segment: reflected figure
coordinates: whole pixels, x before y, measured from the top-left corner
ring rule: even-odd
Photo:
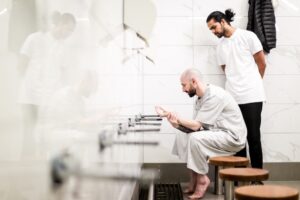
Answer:
[[[23,142],[23,150],[22,152],[24,156],[29,156],[33,153],[32,145],[31,144],[34,140],[33,130],[38,116],[39,109],[55,91],[62,87],[63,83],[63,72],[65,48],[65,40],[71,35],[75,28],[76,24],[75,17],[71,14],[67,13],[61,14],[55,11],[52,16],[53,24],[49,31],[41,31],[33,33],[27,37],[20,51],[19,69],[21,73],[21,81],[20,92],[18,102],[22,104],[23,118],[23,127],[24,133]]]
[[[85,103],[86,99],[90,97],[91,95],[96,93],[98,84],[98,79],[97,74],[93,71],[83,71],[77,83],[71,86],[66,86],[61,88],[55,92],[53,94],[46,103],[45,103],[40,107],[39,118],[36,130],[37,133],[40,134],[40,140],[42,144],[42,148],[47,151],[48,156],[51,156],[48,154],[56,153],[63,149],[69,148],[72,144],[75,138],[81,138],[82,129],[83,131],[86,125],[90,125],[88,118],[86,114]]]

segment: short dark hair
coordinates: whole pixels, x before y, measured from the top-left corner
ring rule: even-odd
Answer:
[[[232,22],[235,15],[235,14],[232,9],[228,9],[224,11],[226,12],[224,13],[223,13],[220,11],[215,11],[209,14],[209,16],[208,16],[206,21],[207,23],[212,19],[213,19],[217,22],[221,22],[222,18],[223,19],[230,25],[230,22]]]

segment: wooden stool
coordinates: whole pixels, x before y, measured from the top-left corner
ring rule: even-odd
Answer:
[[[225,182],[225,194],[224,199],[227,200],[233,200],[234,198],[234,183],[235,181],[242,182],[242,184],[244,184],[253,181],[262,181],[267,180],[269,176],[269,172],[267,170],[254,168],[226,168],[228,169],[223,169],[219,171],[220,178],[224,180]]]
[[[240,187],[235,190],[235,195],[236,199],[241,200],[298,200],[299,198],[299,193],[297,189],[292,188],[284,186],[274,185],[255,185],[251,186],[246,186]]]
[[[209,163],[215,166],[215,173],[214,190],[215,194],[219,195],[222,194],[223,194],[223,183],[222,179],[220,179],[219,175],[219,171],[224,168],[235,167],[247,167],[249,163],[249,159],[244,157],[230,156],[220,156],[218,157],[213,157],[209,158]]]

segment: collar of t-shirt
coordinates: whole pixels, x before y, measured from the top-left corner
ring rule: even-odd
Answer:
[[[238,35],[240,31],[240,29],[238,28],[236,28],[232,35],[229,37],[224,37],[224,39],[231,40],[235,38],[237,34]]]

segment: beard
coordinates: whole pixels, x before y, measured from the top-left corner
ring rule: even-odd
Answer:
[[[225,34],[225,33],[224,29],[222,32],[215,33],[215,34],[218,38],[222,38]]]
[[[219,38],[222,38],[225,34],[225,30],[223,24],[221,27],[221,32],[218,32],[214,34]]]
[[[193,88],[191,89],[187,92],[189,96],[190,97],[194,97],[196,94],[196,90],[197,89]]]
[[[219,38],[222,38],[223,36],[223,34],[221,33],[216,33],[218,34],[214,34]]]

